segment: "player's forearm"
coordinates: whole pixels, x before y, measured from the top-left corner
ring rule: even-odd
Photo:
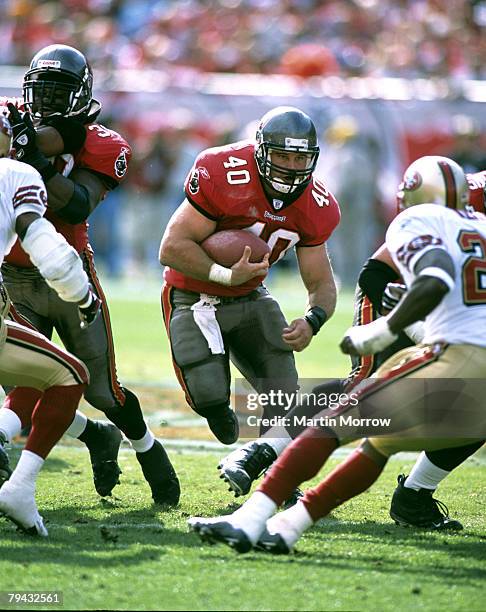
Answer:
[[[428,276],[419,276],[415,280],[395,311],[389,316],[388,323],[391,332],[397,334],[405,328],[415,322],[423,319],[438,306],[449,290],[446,284],[437,278]]]
[[[64,153],[64,142],[60,134],[55,128],[48,126],[43,126],[36,129],[36,143],[40,151],[47,157],[53,157]]]
[[[199,245],[190,239],[179,239],[175,240],[162,240],[159,252],[159,260],[162,265],[171,267],[175,270],[193,278],[204,281],[208,281],[210,268],[215,262],[211,260]]]
[[[75,188],[74,182],[58,173],[57,173],[46,182],[47,193],[48,197],[48,206],[52,211],[57,211],[65,207],[70,201],[73,196]]]
[[[333,278],[319,281],[307,286],[308,294],[308,307],[311,308],[317,306],[323,309],[326,313],[328,319],[332,316],[335,310],[337,298],[337,289]]]

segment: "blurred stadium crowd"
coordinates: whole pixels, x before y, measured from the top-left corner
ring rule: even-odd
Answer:
[[[162,70],[176,66],[207,72],[223,72],[314,75],[398,76],[408,78],[423,76],[447,76],[453,78],[482,78],[485,74],[486,40],[480,29],[486,24],[486,3],[482,0],[338,0],[187,0],[69,0],[55,1],[13,0],[6,3],[11,18],[0,26],[2,58],[7,63],[26,64],[40,47],[60,41],[81,48],[92,61],[94,68],[122,69],[151,67]]]
[[[321,132],[321,173],[341,202],[344,213],[340,231],[330,248],[342,283],[352,286],[355,272],[379,242],[389,217],[392,193],[383,190],[383,165],[396,156],[396,171],[402,171],[411,156],[429,153],[463,156],[456,161],[468,164],[468,171],[486,168],[482,122],[463,109],[450,109],[450,123],[428,138],[412,124],[410,134],[395,125],[403,120],[399,112],[390,117],[370,109],[354,115],[346,105],[323,99],[310,104],[308,99],[268,99],[254,91],[251,101],[224,94],[210,103],[204,92],[184,98],[170,90],[173,85],[209,73],[255,74],[287,75],[291,78],[318,77],[384,77],[444,79],[453,84],[469,79],[483,80],[486,72],[486,0],[280,0],[64,0],[60,1],[0,0],[0,11],[7,17],[0,20],[1,64],[26,67],[37,50],[51,43],[69,44],[82,50],[91,62],[95,76],[94,89],[104,104],[101,122],[125,135],[134,151],[126,183],[112,193],[90,218],[92,239],[100,260],[112,276],[148,268],[158,269],[157,250],[164,225],[183,197],[182,183],[198,151],[253,134],[255,120],[272,106],[290,102],[310,112]],[[134,94],[119,90],[100,75],[117,75],[127,70],[142,84]],[[155,92],[143,94],[144,74],[169,75],[164,97]],[[403,154],[385,146],[383,133],[401,132]],[[20,95],[21,77],[16,94]]]

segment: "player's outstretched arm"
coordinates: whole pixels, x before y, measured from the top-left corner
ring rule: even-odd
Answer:
[[[454,265],[451,256],[445,251],[439,248],[430,250],[423,255],[416,263],[414,269],[414,279],[404,297],[390,314],[367,325],[359,326],[348,329],[340,345],[341,350],[347,354],[373,354],[382,350],[388,346],[396,339],[399,332],[427,316],[438,306],[446,294],[453,288],[455,279]]]

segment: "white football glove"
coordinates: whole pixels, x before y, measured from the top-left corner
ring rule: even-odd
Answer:
[[[404,284],[396,283],[388,283],[383,293],[381,305],[381,313],[386,314],[395,308],[395,307],[400,301],[406,292],[408,290]]]
[[[343,353],[365,355],[374,354],[381,351],[395,341],[398,336],[392,332],[389,327],[387,317],[381,317],[371,323],[360,326],[354,326],[348,329],[345,334],[340,346]]]

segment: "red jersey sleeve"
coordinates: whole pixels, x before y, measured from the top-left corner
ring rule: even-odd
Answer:
[[[472,174],[467,174],[466,176],[468,181],[470,192],[470,203],[476,211],[484,213],[486,208],[485,194],[486,186],[486,170]]]
[[[218,169],[216,163],[215,149],[207,149],[198,156],[191,170],[185,180],[184,189],[186,196],[189,201],[197,210],[210,219],[215,221],[219,219],[223,216],[223,212],[218,205],[220,199],[215,197],[215,176]]]
[[[321,245],[327,241],[338,225],[340,221],[341,215],[338,203],[334,197],[320,180],[314,178],[312,183],[307,190],[308,196],[307,200],[306,215],[300,220],[300,228],[301,238],[297,246],[300,247],[309,247]]]
[[[92,124],[87,127],[87,136],[83,147],[74,157],[75,167],[89,169],[104,177],[104,181],[108,189],[113,189],[122,181],[126,174],[132,154],[131,149],[126,140],[116,132],[98,124]]]

